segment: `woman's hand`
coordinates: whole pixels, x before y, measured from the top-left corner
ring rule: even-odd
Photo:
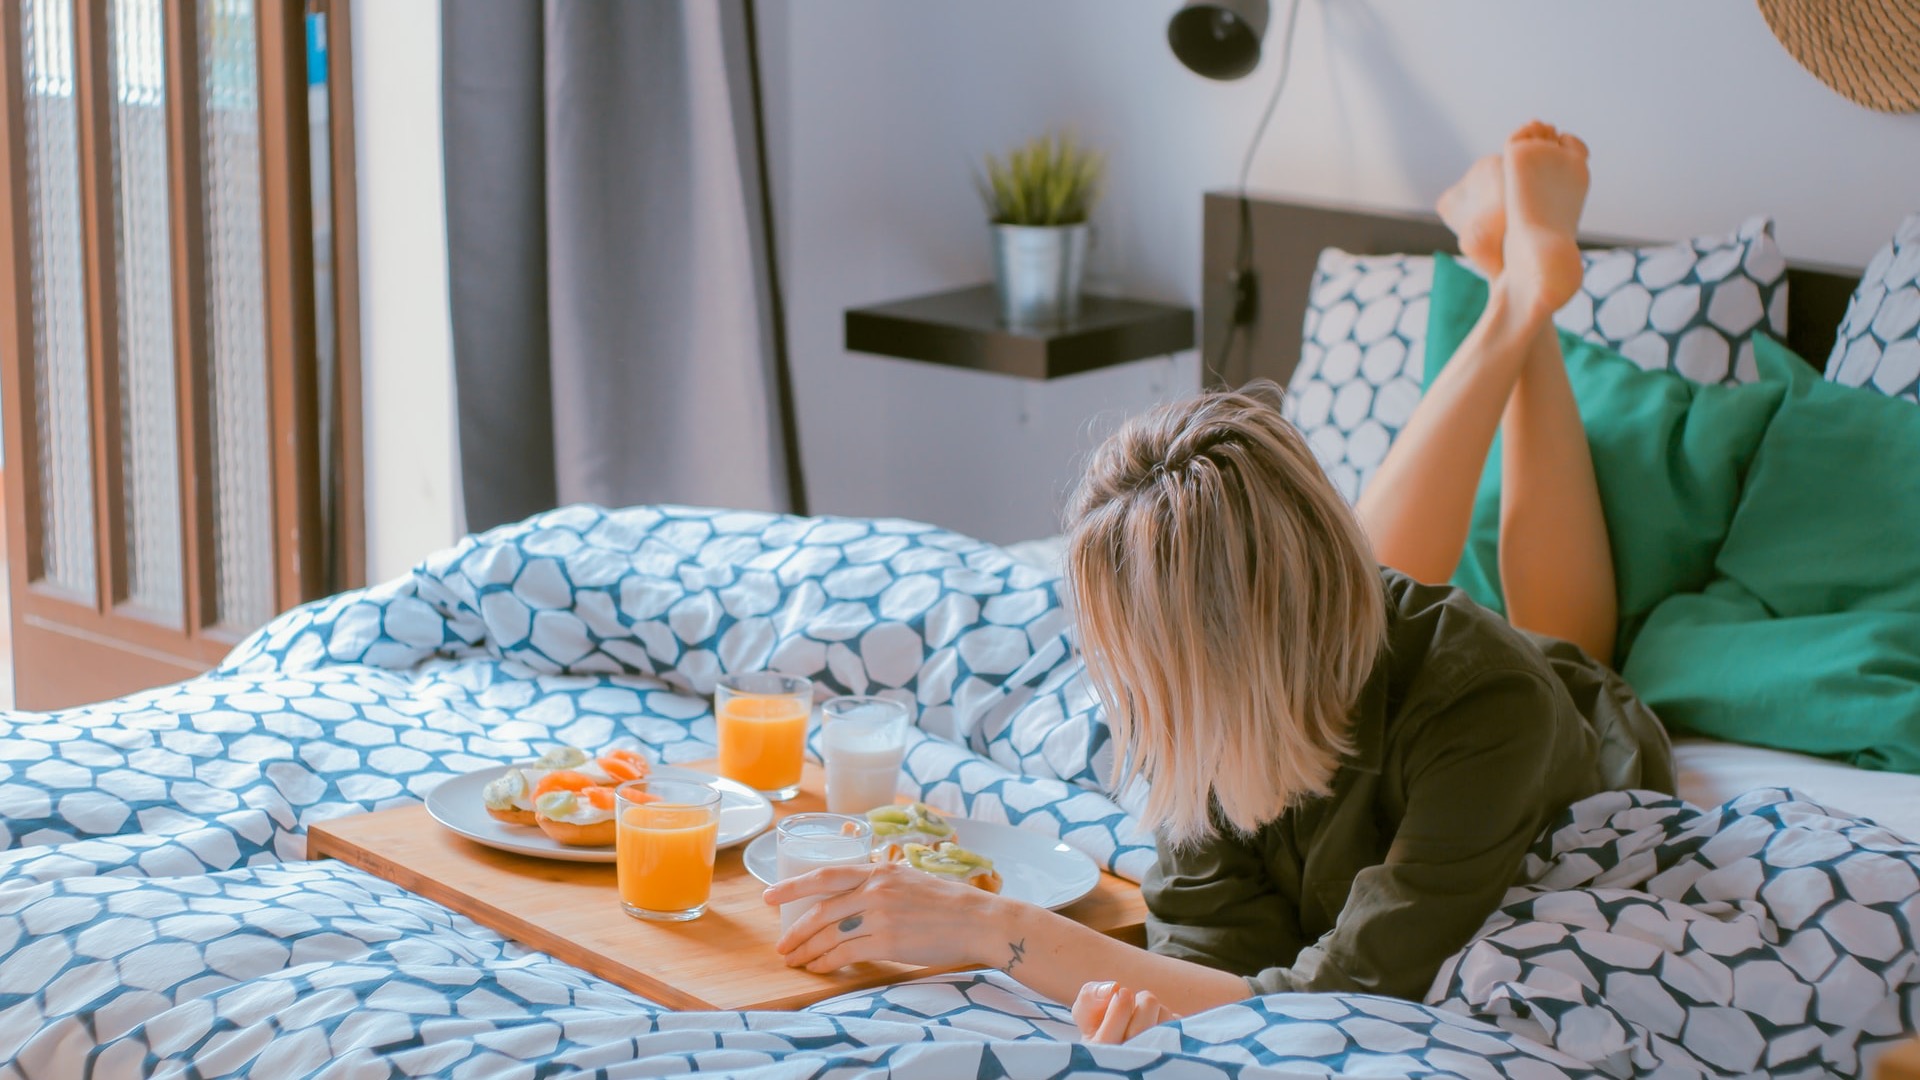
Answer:
[[[1007,908],[1018,903],[970,886],[941,880],[903,864],[882,864],[825,867],[770,886],[762,896],[771,906],[815,896],[823,898],[780,937],[775,947],[790,967],[801,966],[822,974],[860,961],[894,961],[936,968],[988,963],[1011,971],[1025,945],[1000,939],[1006,935],[997,929]]]
[[[894,961],[942,969],[976,966],[994,967],[1055,1002],[1079,995],[1073,1014],[1089,1040],[1119,1042],[1157,1024],[1248,997],[1248,985],[1241,977],[1181,959],[1153,954],[1036,905],[937,878],[901,863],[824,867],[771,886],[762,895],[768,905],[817,898],[774,945],[787,964],[821,974],[862,961]],[[1137,993],[1089,980],[1102,977],[1153,990]]]
[[[1134,992],[1110,982],[1089,982],[1082,987],[1072,1007],[1072,1014],[1083,1039],[1096,1043],[1122,1043],[1152,1027],[1180,1017],[1160,1003],[1153,993],[1145,990]]]

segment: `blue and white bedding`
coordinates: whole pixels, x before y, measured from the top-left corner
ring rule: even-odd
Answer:
[[[785,1078],[890,1070],[906,1078],[966,1075],[1591,1077],[1857,1074],[1863,1050],[1920,1025],[1920,843],[1782,790],[1755,791],[1711,810],[1644,793],[1602,795],[1577,805],[1537,843],[1523,877],[1474,942],[1442,971],[1425,1005],[1359,995],[1277,995],[1152,1029],[1122,1048],[1076,1045],[1066,1013],[997,973],[946,976],[839,999],[796,1014],[674,1013],[508,941],[441,907],[348,866],[303,861],[305,824],[413,801],[453,774],[530,755],[553,743],[638,745],[664,762],[711,756],[713,728],[706,700],[719,673],[769,666],[811,676],[831,690],[910,696],[923,719],[906,768],[928,802],[1060,836],[1118,873],[1137,878],[1152,855],[1130,812],[1140,792],[1107,789],[1108,736],[1072,648],[1056,579],[986,545],[923,525],[662,508],[609,511],[573,506],[469,540],[394,582],[312,604],[275,620],[205,678],[91,707],[0,720],[0,1077],[657,1075],[691,1070]]]

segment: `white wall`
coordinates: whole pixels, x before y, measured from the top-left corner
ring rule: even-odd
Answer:
[[[423,555],[451,544],[460,530],[457,496],[441,140],[439,0],[383,0],[354,5],[353,48],[360,254],[368,576],[374,583],[399,575]]]
[[[889,3],[860,1],[817,4],[801,1],[762,6],[776,16],[770,38],[786,42],[785,71],[769,71],[769,85],[787,88],[771,119],[775,126],[776,207],[809,497],[815,512],[902,515],[1005,542],[1057,532],[1058,509],[1099,424],[1198,387],[1198,366],[1192,352],[1043,383],[847,352],[841,347],[844,308],[981,282],[990,276],[986,219],[972,181],[981,156],[1062,124],[1110,154],[1110,182],[1096,225],[1089,281],[1093,289],[1186,303],[1197,292],[1200,173],[1162,153],[1163,129],[1184,121],[1154,104],[1153,67],[1172,63],[1155,23],[1172,10],[1168,3],[1086,2]]]
[[[848,353],[840,347],[842,308],[982,280],[989,273],[984,228],[968,173],[980,155],[1062,123],[1109,150],[1113,180],[1098,219],[1096,266],[1116,286],[1143,296],[1196,302],[1199,293],[1201,192],[1230,186],[1278,67],[1271,52],[1250,78],[1214,84],[1185,72],[1165,45],[1165,25],[1178,0],[787,1],[779,6],[786,47],[784,142],[777,148],[785,261],[806,464],[817,510],[921,516],[999,540],[1047,532],[1089,417],[1104,409],[1133,409],[1196,384],[1191,358],[1039,385]],[[1773,213],[1789,255],[1862,265],[1903,213],[1920,207],[1920,116],[1884,117],[1846,102],[1799,69],[1770,36],[1751,0],[1613,0],[1605,5],[1499,0],[1305,0],[1295,71],[1252,174],[1258,191],[1421,209],[1475,157],[1495,149],[1507,130],[1536,114],[1574,129],[1592,145],[1594,184],[1587,220],[1593,231],[1660,238],[1729,229],[1749,212]]]
[[[969,178],[979,156],[1063,123],[1108,150],[1112,172],[1093,265],[1097,285],[1142,296],[1194,303],[1199,293],[1201,192],[1230,185],[1276,70],[1273,55],[1242,82],[1213,84],[1184,71],[1165,46],[1164,25],[1179,0],[762,0],[781,249],[807,474],[816,511],[917,516],[1002,541],[1049,532],[1093,419],[1135,410],[1198,385],[1191,355],[1041,384],[848,353],[840,346],[844,308],[987,279],[984,220]],[[1772,212],[1789,255],[1860,265],[1920,199],[1920,116],[1883,116],[1845,102],[1799,69],[1771,38],[1751,0],[1612,0],[1607,4],[1497,0],[1304,0],[1296,71],[1253,173],[1260,192],[1419,208],[1519,122],[1537,114],[1578,131],[1593,147],[1595,180],[1587,220],[1593,231],[1655,237],[1727,230],[1748,213]],[[363,228],[371,473],[385,485],[369,516],[382,559],[436,547],[452,529],[450,429],[430,396],[447,388],[444,241],[439,205],[437,7],[433,0],[387,0],[358,7]],[[391,423],[376,446],[377,412]]]

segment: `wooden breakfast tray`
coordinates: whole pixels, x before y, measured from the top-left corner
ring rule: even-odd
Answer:
[[[719,852],[708,911],[687,923],[650,923],[626,915],[618,903],[613,864],[573,863],[509,854],[469,841],[435,822],[422,805],[318,822],[308,830],[308,858],[331,857],[363,869],[461,913],[502,934],[668,1007],[689,1010],[789,1010],[849,992],[890,984],[939,970],[891,963],[858,964],[826,976],[786,967],[772,948],[780,933],[778,910],[761,902],[762,885],[741,865],[744,845]],[[1145,907],[1136,884],[1103,872],[1095,891],[1061,912],[1101,932],[1137,944],[1144,943]],[[800,796],[776,807],[777,816],[824,809],[822,771],[808,763]]]

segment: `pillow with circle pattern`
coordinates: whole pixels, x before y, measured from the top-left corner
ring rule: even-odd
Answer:
[[[1771,219],[1755,216],[1731,233],[1658,246],[1588,250],[1582,289],[1555,317],[1561,328],[1621,353],[1647,370],[1668,370],[1697,383],[1735,384],[1756,381],[1751,336],[1762,331],[1784,338],[1787,311],[1785,260],[1774,240]],[[1350,502],[1358,497],[1421,397],[1433,257],[1407,254],[1358,256],[1330,247],[1321,253],[1310,292],[1300,360],[1291,378],[1283,414],[1300,429],[1337,488]]]
[[[1435,259],[1411,255],[1355,256],[1331,247],[1322,252],[1311,286],[1301,356],[1283,400],[1283,415],[1299,428],[1325,471],[1345,498],[1355,501],[1421,397],[1429,303]]]
[[[1853,294],[1826,367],[1826,379],[1846,385],[1872,388],[1889,396],[1920,402],[1920,212],[1908,216],[1871,260]]]
[[[1582,290],[1556,314],[1555,323],[1563,329],[1614,350],[1649,371],[1668,370],[1697,383],[1730,385],[1758,381],[1752,337],[1762,331],[1783,339],[1787,329],[1786,261],[1773,236],[1771,218],[1753,217],[1742,223],[1733,233],[1658,246],[1587,250]]]

